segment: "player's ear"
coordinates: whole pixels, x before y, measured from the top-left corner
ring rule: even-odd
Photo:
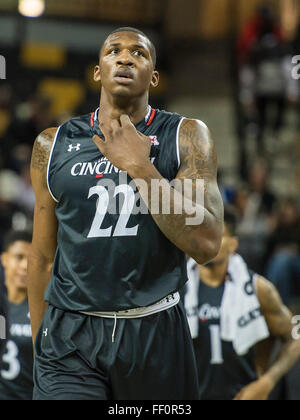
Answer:
[[[237,250],[239,246],[239,242],[237,237],[232,237],[230,241],[230,247],[231,253],[235,253]]]
[[[6,268],[7,264],[7,253],[5,252],[1,254],[1,262],[4,269]]]
[[[158,86],[159,82],[159,75],[158,71],[154,70],[156,71],[153,71],[151,83],[151,87],[156,88]]]
[[[100,82],[101,80],[100,70],[100,66],[98,65],[96,65],[94,69],[94,81],[96,82]]]

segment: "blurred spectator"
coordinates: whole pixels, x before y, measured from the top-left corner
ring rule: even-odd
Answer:
[[[237,52],[239,63],[240,64],[247,62],[249,58],[249,54],[253,44],[257,41],[259,34],[264,26],[270,22],[272,22],[272,27],[271,25],[272,32],[278,41],[283,41],[283,33],[281,28],[279,24],[274,21],[271,9],[266,6],[260,6],[257,10],[252,18],[246,23],[242,29],[237,41]]]
[[[233,70],[234,96],[237,135],[239,143],[240,163],[239,169],[241,178],[247,180],[248,164],[248,156],[246,144],[248,136],[253,132],[257,132],[257,140],[261,146],[264,131],[267,119],[266,114],[269,102],[261,98],[265,96],[260,90],[261,86],[265,89],[264,81],[262,80],[263,74],[262,69],[269,71],[271,67],[267,65],[263,65],[261,52],[263,48],[269,49],[271,43],[271,49],[273,56],[276,49],[277,56],[283,52],[283,33],[281,28],[273,16],[271,9],[265,6],[260,6],[251,20],[245,24],[240,33],[236,43],[234,65]],[[276,125],[280,127],[283,121],[283,113],[285,101],[277,101],[276,105],[280,105]],[[280,46],[280,53],[274,46]],[[276,90],[280,86],[275,82]],[[269,40],[264,39],[266,34]],[[286,78],[286,71],[283,72]],[[271,81],[267,77],[268,83]],[[267,54],[271,55],[270,50]],[[285,70],[285,66],[281,63],[283,67]],[[270,44],[270,37],[272,41]],[[257,123],[259,128],[256,127]]]
[[[4,166],[5,162],[4,161],[3,149],[5,148],[4,143],[5,135],[10,124],[11,120],[11,109],[12,91],[9,85],[5,84],[1,81],[0,90],[0,168]]]
[[[1,247],[3,238],[10,229],[20,230],[31,229],[34,203],[34,197],[29,177],[29,163],[21,171],[21,176],[10,170],[4,170],[0,171],[0,247]]]
[[[30,164],[25,164],[22,166],[19,181],[19,186],[18,184],[19,191],[17,203],[26,210],[30,215],[30,212],[33,216],[34,207],[35,203],[35,197],[33,189],[31,184],[30,169]]]
[[[277,138],[279,135],[284,123],[284,117],[286,109],[289,83],[291,66],[287,66],[288,60],[291,64],[291,58],[287,59],[288,55],[287,46],[274,35],[274,23],[271,19],[267,19],[262,25],[257,40],[253,45],[250,51],[250,64],[253,71],[253,93],[257,116],[257,149],[259,153],[264,152],[265,148],[264,136],[269,120],[270,115],[269,110],[274,111],[273,121],[270,124],[273,131],[272,136]]]
[[[264,160],[258,160],[254,162],[249,175],[249,185],[242,188],[236,194],[235,205],[239,213],[239,219],[238,232],[240,239],[240,246],[239,251],[252,269],[260,274],[263,274],[265,261],[264,259],[265,253],[265,249],[271,229],[272,212],[277,199],[268,187],[269,172],[268,168]]]
[[[296,56],[300,56],[300,22],[299,22],[295,37],[293,43],[293,55]],[[295,86],[298,103],[298,115],[299,117],[300,113],[300,98],[299,100],[300,92],[300,79],[299,79],[295,81],[296,83],[296,88]],[[298,131],[299,137],[298,139],[299,143],[299,148],[300,146],[300,118],[298,117]]]
[[[19,169],[16,165],[15,159],[16,147],[23,145],[27,145],[31,151],[35,138],[45,129],[51,127],[53,123],[51,115],[51,102],[46,98],[38,96],[34,96],[27,102],[19,105],[17,108],[16,114],[6,132],[5,136],[0,145],[1,150],[0,151],[3,158],[5,167],[18,171]]]
[[[294,198],[288,198],[281,201],[275,220],[275,228],[269,239],[267,250],[267,258],[269,262],[266,275],[276,286],[279,290],[283,299],[288,306],[294,305],[293,296],[300,293],[300,210],[298,204]]]
[[[223,180],[223,174],[221,170],[220,171],[219,169],[217,178],[219,189],[221,193],[224,204],[231,204],[234,202],[236,194],[236,189],[235,187],[226,185]]]
[[[298,55],[300,54],[300,22],[299,22],[295,35],[295,37],[293,41],[293,54]]]

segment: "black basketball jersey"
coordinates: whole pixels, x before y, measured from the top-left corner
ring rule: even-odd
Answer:
[[[46,300],[60,309],[79,311],[116,311],[151,305],[181,288],[187,280],[185,255],[163,235],[148,211],[136,212],[142,202],[135,184],[128,175],[112,165],[101,153],[93,141],[93,134],[102,135],[98,126],[98,110],[91,114],[73,119],[60,127],[56,136],[49,161],[48,174],[49,190],[57,203],[56,214],[59,223],[58,234],[58,246],[55,259],[52,278],[46,293]],[[137,130],[151,138],[152,143],[150,159],[163,177],[170,181],[176,177],[180,163],[178,139],[179,128],[183,118],[179,115],[149,108],[149,112],[146,118],[136,125]]]
[[[9,328],[6,346],[6,350],[3,355],[0,364],[0,400],[31,400],[33,391],[33,353],[32,336],[29,312],[28,301],[26,300],[22,303],[17,305],[10,303],[8,304],[9,324]]]
[[[198,305],[199,327],[198,337],[193,340],[198,369],[200,388],[200,399],[205,400],[232,400],[241,390],[244,387],[257,379],[255,364],[255,352],[253,347],[245,356],[238,356],[235,351],[231,342],[226,342],[221,339],[220,320],[220,310],[225,288],[225,283],[216,288],[210,287],[200,281],[198,292]]]

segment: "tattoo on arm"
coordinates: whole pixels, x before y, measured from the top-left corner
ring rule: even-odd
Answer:
[[[33,149],[31,163],[31,168],[43,173],[47,170],[48,162],[50,153],[57,129],[55,128],[51,128],[44,131],[36,138]]]
[[[207,262],[218,247],[222,235],[223,219],[223,205],[216,178],[217,172],[217,163],[216,152],[208,130],[202,123],[194,120],[184,120],[181,125],[179,134],[181,163],[176,179],[182,184],[186,180],[192,181],[192,188],[188,188],[189,191],[184,190],[178,191],[175,188],[165,187],[170,189],[171,197],[171,214],[167,213],[151,214],[154,220],[165,235],[172,242],[186,253],[193,257],[200,263]],[[193,206],[193,210],[197,210],[197,214],[204,214],[204,222],[192,226],[185,222],[190,215],[181,206],[181,211],[177,212],[178,203],[182,204],[183,196],[185,201]],[[203,203],[203,196],[200,197],[196,190],[198,186],[197,180],[204,180],[205,185],[204,198]],[[163,203],[162,190],[159,197],[159,203]],[[150,186],[151,177],[144,177],[144,178]]]
[[[193,195],[192,199],[195,200],[196,196],[196,190],[197,186],[196,181],[200,179],[204,181],[204,203],[206,215],[213,223],[217,222],[221,225],[223,222],[223,205],[221,196],[217,182],[217,170],[218,166],[216,150],[208,128],[202,122],[193,120],[184,120],[181,127],[180,134],[180,153],[182,162],[178,173],[177,178],[182,180],[189,179],[193,181]],[[206,219],[204,223],[209,222]]]
[[[180,134],[180,153],[182,158],[182,162],[179,173],[181,178],[187,178],[191,179],[196,178],[202,178],[208,180],[215,180],[217,173],[217,158],[216,151],[210,137],[208,129],[203,125],[201,127],[201,123],[194,120],[184,120],[181,127]]]

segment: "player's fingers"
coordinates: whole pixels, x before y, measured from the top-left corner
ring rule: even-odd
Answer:
[[[151,141],[150,137],[145,135],[139,131],[137,131],[138,134],[140,138],[146,141],[151,143]]]
[[[135,131],[135,127],[134,125],[131,121],[128,115],[123,114],[123,115],[120,116],[120,119],[121,127],[128,129],[134,129]]]
[[[100,122],[99,125],[99,127],[105,138],[105,142],[110,141],[113,133],[112,128],[107,124],[102,123],[104,122]]]
[[[106,143],[102,138],[97,135],[94,135],[93,138],[93,140],[96,145],[100,150],[102,152],[104,151]]]
[[[151,146],[151,141],[150,137],[146,136],[138,131],[138,133],[137,131],[139,137],[140,137],[142,141],[146,143],[149,147],[150,150]]]
[[[93,137],[93,141],[96,143],[105,143],[105,140],[99,136],[98,135],[94,135]]]
[[[111,129],[114,134],[117,134],[119,131],[121,127],[120,122],[117,120],[115,119],[111,121]]]

